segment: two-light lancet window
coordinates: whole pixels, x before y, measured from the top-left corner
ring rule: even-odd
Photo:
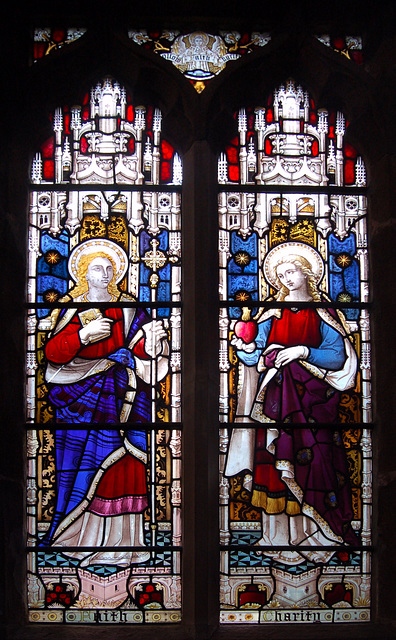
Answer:
[[[182,161],[162,134],[162,113],[150,105],[139,107],[116,80],[105,77],[82,98],[80,107],[61,107],[53,115],[52,132],[32,161],[29,225],[29,267],[27,301],[28,599],[30,622],[95,623],[179,623],[182,617],[181,403]],[[307,92],[291,80],[263,97],[263,103],[235,113],[235,135],[218,158],[219,210],[219,286],[220,334],[219,379],[220,621],[224,624],[282,622],[344,622],[369,620],[371,495],[370,380],[365,164],[345,139],[345,116],[316,106]]]

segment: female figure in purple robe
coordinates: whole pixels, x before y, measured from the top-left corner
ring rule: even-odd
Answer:
[[[303,243],[290,242],[279,245],[270,251],[264,263],[264,274],[267,280],[278,292],[273,300],[296,303],[295,307],[261,309],[256,317],[257,333],[255,340],[247,343],[235,334],[232,339],[240,364],[240,385],[236,422],[262,423],[264,427],[252,428],[235,427],[231,435],[225,471],[225,476],[244,475],[244,487],[250,491],[251,504],[262,512],[262,535],[258,543],[264,553],[286,564],[299,564],[307,559],[316,562],[326,562],[335,552],[321,547],[358,544],[358,538],[352,526],[351,492],[347,461],[341,432],[332,425],[339,421],[340,393],[354,386],[357,367],[357,359],[343,315],[331,308],[297,305],[306,302],[326,302],[318,287],[324,271],[322,259],[315,249]],[[276,550],[272,547],[295,546],[297,551]]]

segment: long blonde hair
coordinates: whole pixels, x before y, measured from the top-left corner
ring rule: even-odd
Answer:
[[[288,255],[281,259],[275,266],[274,270],[277,284],[280,286],[275,298],[277,300],[282,302],[289,293],[289,289],[285,285],[281,283],[277,275],[277,267],[286,263],[292,263],[302,271],[307,278],[307,290],[313,301],[317,302],[321,300],[320,293],[318,289],[317,277],[315,275],[312,270],[312,266],[307,259],[300,255],[296,254],[297,255]]]
[[[111,263],[113,270],[113,277],[108,286],[108,291],[110,295],[116,298],[121,294],[115,281],[116,277],[116,266],[113,260],[106,252],[99,251],[94,253],[81,256],[77,270],[77,282],[74,288],[69,293],[69,294],[73,300],[89,291],[89,286],[86,277],[89,265],[96,257],[106,258]]]

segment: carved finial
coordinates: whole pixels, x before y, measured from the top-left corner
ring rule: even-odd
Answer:
[[[54,115],[53,130],[59,132],[63,130],[63,116],[61,108],[57,108]]]
[[[182,166],[182,162],[180,156],[176,153],[174,157],[173,168],[173,178],[172,183],[174,184],[181,185],[182,183],[183,175]]]
[[[345,133],[345,117],[342,112],[337,112],[336,121],[335,133],[338,135],[342,135],[342,137]]]
[[[319,109],[318,112],[318,124],[317,126],[318,132],[323,133],[327,133],[328,131],[328,112],[324,109]]]
[[[82,125],[81,120],[81,112],[80,108],[76,107],[75,107],[71,109],[71,119],[70,126],[71,130],[78,130],[80,129]]]
[[[254,141],[253,137],[249,140],[248,147],[248,151],[247,160],[248,170],[251,171],[255,171],[256,167],[256,155]]]
[[[31,176],[32,182],[37,184],[41,183],[42,179],[42,161],[41,154],[37,153],[34,158],[32,164]]]
[[[265,109],[263,108],[258,108],[255,112],[256,117],[255,120],[255,130],[258,131],[265,131],[266,127],[265,113]]]
[[[221,153],[219,157],[218,164],[218,182],[221,184],[225,184],[227,181],[228,173],[227,158],[225,153]]]
[[[355,170],[356,172],[356,181],[355,179],[356,186],[366,186],[366,170],[365,165],[363,160],[360,156],[357,158]]]
[[[161,126],[162,116],[161,111],[157,108],[156,110],[155,108],[153,119],[153,131],[161,131]]]
[[[135,110],[135,128],[138,130],[143,130],[145,127],[145,107],[141,106],[137,106]]]
[[[241,132],[246,132],[247,130],[247,120],[246,113],[245,109],[240,109],[238,117],[238,131]]]

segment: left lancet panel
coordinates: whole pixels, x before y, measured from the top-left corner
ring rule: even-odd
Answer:
[[[52,132],[32,160],[29,224],[29,261],[27,299],[27,376],[26,399],[28,481],[27,493],[29,618],[33,622],[102,623],[148,623],[179,622],[181,615],[181,350],[181,242],[180,187],[182,179],[182,162],[170,143],[161,137],[161,111],[150,107],[135,107],[124,89],[108,77],[86,94],[81,107],[57,109],[52,120]]]

